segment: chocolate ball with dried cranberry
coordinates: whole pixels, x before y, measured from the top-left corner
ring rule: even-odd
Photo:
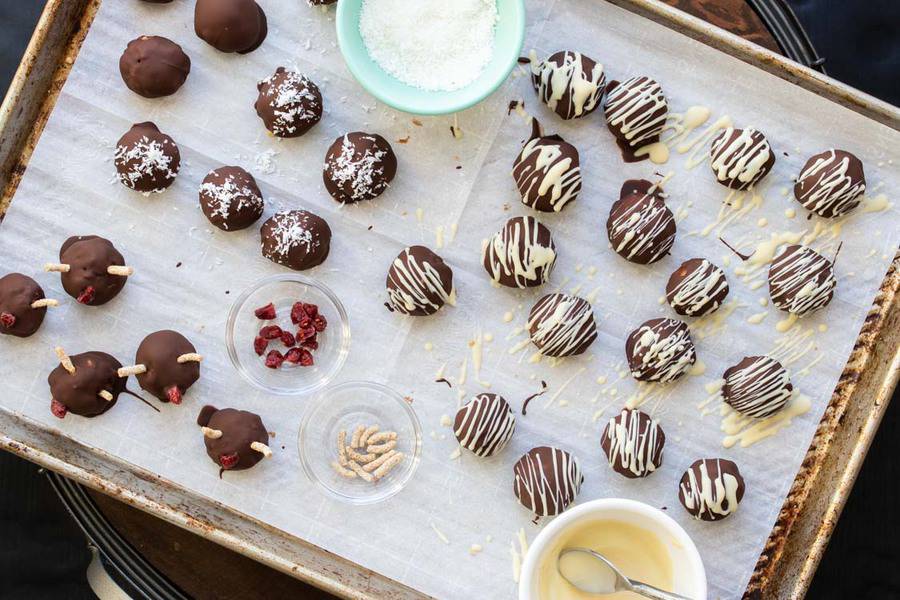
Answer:
[[[20,273],[10,273],[0,278],[0,333],[17,337],[27,337],[34,334],[40,327],[43,321],[47,310],[46,305],[32,306],[37,302],[45,299],[44,291],[38,283],[32,278]]]
[[[225,231],[235,231],[247,228],[262,216],[264,209],[264,200],[254,177],[240,166],[223,166],[208,172],[199,189],[199,201],[203,213],[212,224]]]
[[[73,370],[68,370],[64,364],[57,365],[48,376],[48,382],[51,394],[51,412],[55,417],[64,418],[69,413],[87,417],[94,417],[104,413],[114,406],[120,393],[126,389],[127,377],[119,377],[117,370],[123,366],[116,358],[104,352],[93,351],[67,356]]]
[[[254,106],[265,127],[277,137],[290,138],[302,136],[320,120],[323,112],[323,99],[318,87],[307,76],[278,66],[275,73],[257,84],[259,94]]]
[[[162,330],[147,335],[136,350],[135,364],[145,366],[145,372],[136,374],[136,378],[141,388],[145,390],[163,402],[180,404],[185,393],[200,377],[200,358],[191,342],[180,333],[170,330]]]
[[[252,467],[272,452],[268,448],[269,434],[258,414],[231,408],[218,409],[210,405],[206,405],[201,410],[196,423],[204,428],[204,441],[207,453],[211,460],[223,470],[244,470]]]
[[[109,240],[95,235],[69,237],[62,245],[59,252],[60,265],[69,267],[60,272],[62,285],[67,293],[82,304],[92,306],[104,305],[118,295],[127,281],[130,270],[126,267],[124,258]]]
[[[251,52],[261,45],[267,34],[267,20],[263,9],[253,0],[197,0],[195,6],[194,24],[195,34],[218,50],[228,53],[235,52],[242,54]]]
[[[119,61],[120,74],[129,89],[146,98],[157,98],[174,94],[184,83],[190,71],[191,64],[190,59],[178,44],[164,37],[158,36],[142,36],[129,42]]]
[[[362,132],[350,132],[336,139],[329,148],[326,154],[323,175],[324,184],[329,194],[336,200],[343,203],[353,203],[376,198],[388,188],[397,171],[397,159],[391,146],[383,136]]]
[[[178,147],[172,138],[159,130],[153,122],[136,123],[118,140],[114,159],[114,163],[121,183],[131,189],[145,194],[162,192],[173,183],[180,169],[180,153]]]
[[[264,257],[274,262],[295,270],[304,270],[312,268],[324,262],[330,251],[331,230],[326,221],[317,215],[305,210],[291,210],[277,213],[267,220],[261,228],[261,250]]]

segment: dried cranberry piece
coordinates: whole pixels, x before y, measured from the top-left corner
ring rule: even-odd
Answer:
[[[305,340],[301,343],[301,346],[310,350],[318,350],[319,344],[315,335],[312,338]]]
[[[315,317],[318,313],[318,306],[314,304],[303,304],[303,308],[307,315],[311,317]]]
[[[307,349],[303,348],[301,351],[300,365],[305,367],[308,366],[313,366],[314,362],[312,355]]]
[[[302,353],[302,349],[294,347],[287,351],[284,358],[285,361],[295,364],[299,363],[301,361]]]
[[[280,338],[282,334],[282,330],[279,326],[275,325],[268,325],[270,326],[265,326],[260,329],[259,335],[265,339],[269,340],[276,339]]]
[[[220,455],[219,460],[220,465],[223,469],[227,470],[233,468],[237,464],[239,460],[239,456],[237,452],[230,454],[224,454]]]
[[[169,402],[176,405],[180,405],[182,402],[182,393],[178,386],[172,386],[166,390],[166,395]]]
[[[281,340],[282,344],[289,348],[295,346],[296,342],[294,335],[288,331],[282,331]]]
[[[68,410],[66,406],[62,403],[54,398],[52,398],[50,408],[52,414],[60,419],[65,418]]]
[[[310,326],[308,327],[299,329],[296,334],[296,339],[299,344],[306,340],[315,337],[317,333],[314,327]]]
[[[313,318],[313,326],[317,332],[323,332],[327,327],[327,321],[323,315],[319,314]]]
[[[265,306],[259,308],[254,311],[256,317],[261,320],[272,320],[276,318],[276,312],[275,307],[273,303],[270,303]]]
[[[304,309],[304,304],[301,302],[296,302],[292,305],[291,312],[291,320],[293,324],[298,324],[302,317],[306,316],[306,313]]]
[[[6,328],[10,328],[14,326],[16,319],[15,315],[7,312],[2,312],[4,313],[0,313],[0,324]]]
[[[277,350],[272,350],[266,355],[265,362],[265,366],[272,369],[278,369],[284,361],[284,357],[282,353]]]
[[[261,356],[265,351],[269,342],[261,336],[257,336],[254,340],[254,349],[257,354]]]
[[[90,304],[94,298],[95,294],[95,288],[92,286],[87,286],[79,295],[77,298],[77,302],[84,304]]]

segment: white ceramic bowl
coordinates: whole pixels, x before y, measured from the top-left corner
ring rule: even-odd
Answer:
[[[707,585],[705,571],[698,551],[687,533],[670,517],[658,509],[635,500],[610,498],[591,501],[568,510],[556,518],[540,532],[530,546],[520,573],[518,600],[548,600],[539,596],[539,577],[540,565],[547,559],[556,560],[546,555],[560,536],[581,524],[598,520],[614,520],[641,527],[657,534],[660,542],[667,551],[672,563],[673,587],[670,591],[701,600],[705,600],[707,596]]]

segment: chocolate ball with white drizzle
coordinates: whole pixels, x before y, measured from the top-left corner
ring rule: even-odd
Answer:
[[[160,193],[172,185],[180,169],[180,153],[178,147],[172,138],[163,132],[152,122],[136,123],[118,140],[114,160],[120,182],[127,187],[147,195],[151,193]]]
[[[388,296],[387,309],[411,316],[427,316],[435,313],[446,304],[456,305],[456,293],[453,283],[453,274],[451,268],[436,254],[426,247],[417,245],[405,248],[394,260],[389,269],[386,281]]]
[[[524,145],[514,164],[512,174],[517,186],[523,204],[535,210],[543,212],[560,212],[572,201],[576,199],[582,187],[582,180],[578,150],[558,135],[545,136],[537,120],[532,118],[532,131],[530,139]]]
[[[560,51],[541,61],[537,59],[536,52],[532,50],[529,55],[532,84],[540,100],[564,120],[582,117],[590,113],[600,106],[606,83],[603,65],[579,52],[567,51]]]
[[[662,259],[668,254],[674,244],[676,232],[676,224],[674,216],[666,205],[662,188],[646,180],[629,180],[624,183],[620,193],[620,199],[612,204],[606,226],[609,240],[613,250],[628,261],[640,264],[650,264]]]
[[[482,251],[483,265],[493,282],[507,287],[524,288],[540,286],[548,280],[556,260],[556,249],[549,229],[531,216],[510,218],[502,229],[485,242]]]
[[[683,376],[696,360],[696,354],[689,329],[685,323],[677,319],[657,318],[646,321],[631,333],[626,341],[626,355],[632,376],[639,381],[669,383]]]
[[[858,206],[861,201],[866,188],[866,182],[862,162],[854,155],[841,149],[831,149],[813,156],[808,160],[798,176],[794,188],[794,195],[798,202],[811,212],[825,218],[835,218],[845,215]]]
[[[579,297],[563,293],[554,293],[541,297],[531,309],[528,322],[529,335],[531,340],[542,355],[552,357],[565,357],[583,354],[598,336],[592,308],[588,301]]]
[[[720,521],[735,512],[744,495],[745,483],[736,464],[728,459],[701,459],[696,461],[686,470],[681,479],[679,487],[679,500],[691,516],[698,520],[709,521]]]
[[[612,470],[628,478],[640,478],[648,476],[662,465],[662,456],[665,443],[665,434],[657,422],[644,412],[634,409],[623,409],[618,415],[610,419],[601,437],[601,446]]]
[[[318,87],[306,76],[279,66],[274,74],[258,82],[257,87],[259,94],[254,106],[257,114],[262,120],[266,128],[274,135],[281,138],[290,138],[302,136],[320,121],[323,111],[323,99]]]
[[[454,422],[454,433],[461,446],[469,450],[479,457],[490,457],[504,449],[512,437],[516,424],[515,416],[505,399],[494,393],[482,393],[477,395],[458,410]]]
[[[291,210],[276,213],[264,223],[260,231],[261,239],[261,251],[264,257],[274,262],[295,270],[306,270],[319,265],[325,261],[330,251],[331,230],[326,221],[317,215],[305,210]]]
[[[240,166],[223,166],[208,172],[199,189],[199,200],[202,211],[212,225],[225,231],[236,231],[247,228],[262,216],[264,209],[264,200],[254,177]]]
[[[728,295],[729,287],[725,273],[721,268],[706,259],[694,258],[684,262],[671,274],[666,287],[666,297],[669,304],[678,314],[693,317],[700,317],[711,313],[717,310]]]
[[[530,450],[514,464],[514,492],[520,504],[539,516],[554,516],[564,511],[576,498],[584,478],[576,458],[568,452],[554,447],[540,446]]]
[[[718,182],[732,189],[745,190],[756,184],[770,172],[775,162],[775,156],[765,135],[754,128],[737,129],[729,126],[715,138],[710,147],[710,166]]]
[[[836,285],[833,262],[806,246],[794,244],[782,247],[776,254],[769,268],[768,277],[769,292],[773,303],[780,309],[789,313],[801,316],[811,313],[829,304],[833,296]]]
[[[724,373],[724,382],[722,393],[724,401],[736,411],[745,415],[756,418],[764,418],[776,413],[784,407],[791,397],[793,388],[788,372],[779,361],[767,356],[753,356],[744,358],[738,363],[728,368]]]
[[[376,198],[386,190],[396,175],[398,165],[397,158],[389,142],[380,135],[362,132],[351,132],[336,139],[327,151],[323,170],[323,180],[327,191],[337,201],[343,203],[353,203]]]
[[[635,162],[649,157],[649,154],[639,157],[634,154],[638,149],[658,141],[665,125],[668,114],[668,105],[659,83],[646,76],[636,76],[622,82],[612,81],[607,88],[607,98],[605,104],[605,115],[608,128],[614,136],[626,162]]]

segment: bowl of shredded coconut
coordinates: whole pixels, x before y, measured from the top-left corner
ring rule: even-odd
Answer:
[[[521,52],[525,26],[524,0],[339,0],[336,19],[338,43],[350,71],[365,89],[382,102],[405,112],[422,115],[436,115],[454,113],[478,103],[498,88],[512,71]]]

